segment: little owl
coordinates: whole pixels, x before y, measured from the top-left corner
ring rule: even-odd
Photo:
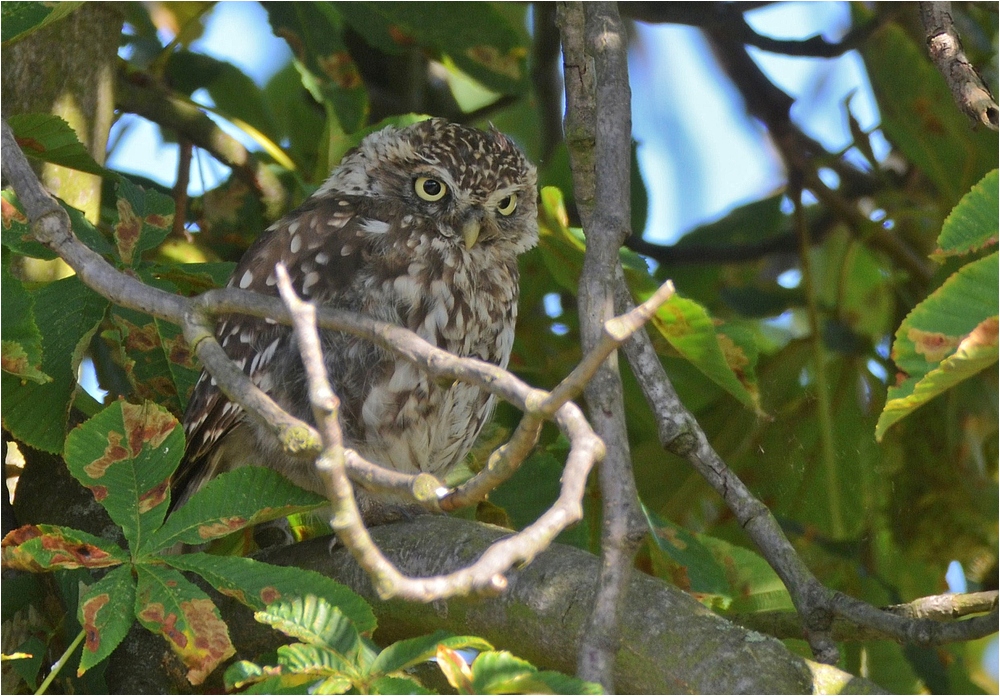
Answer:
[[[507,136],[433,119],[400,129],[390,126],[366,137],[305,203],[269,228],[242,257],[228,285],[276,296],[275,264],[283,261],[298,295],[318,304],[352,311],[408,328],[432,344],[457,355],[477,358],[505,368],[511,352],[518,301],[518,255],[536,245],[536,170]],[[395,471],[443,476],[464,459],[492,411],[494,397],[461,381],[442,387],[413,365],[362,339],[337,331],[322,331],[321,340],[331,384],[341,401],[340,419],[346,444],[370,461]],[[202,372],[183,420],[188,444],[174,483],[174,505],[180,504],[212,477],[245,464],[271,467],[306,489],[324,491],[311,462],[286,454],[271,431],[256,423],[218,389],[214,379]],[[227,353],[263,392],[294,417],[313,423],[304,370],[291,328],[267,320],[232,314],[219,317],[216,336]],[[358,500],[367,519],[378,518],[392,503],[361,493]]]

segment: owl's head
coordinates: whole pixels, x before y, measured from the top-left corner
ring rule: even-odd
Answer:
[[[348,153],[318,193],[334,191],[348,195],[376,198],[385,217],[410,216],[414,227],[434,227],[446,242],[472,249],[478,245],[496,247],[517,254],[537,244],[537,177],[535,168],[507,136],[494,129],[485,132],[438,119],[429,119],[401,129],[390,126],[366,137],[357,148]]]

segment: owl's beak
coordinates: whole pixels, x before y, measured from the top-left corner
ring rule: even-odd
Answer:
[[[462,227],[462,235],[467,249],[471,250],[478,240],[481,228],[481,220],[479,216],[475,215],[466,220]]]

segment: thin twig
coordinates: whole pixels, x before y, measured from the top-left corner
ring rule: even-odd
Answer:
[[[973,121],[997,131],[1000,114],[997,103],[983,79],[964,53],[959,35],[953,23],[951,1],[936,2],[919,2],[921,20],[926,31],[928,52],[931,58],[945,79],[959,108]]]
[[[951,624],[957,632],[968,634],[956,639],[962,641],[971,639],[982,630],[978,623],[992,620],[996,625],[997,591],[979,593],[938,595],[920,598],[909,603],[884,607],[881,611],[912,619],[923,619],[946,622],[972,615],[994,612],[992,616],[981,617],[976,621],[961,621]],[[725,616],[730,621],[781,639],[801,637],[803,633],[801,617],[796,612],[776,611]],[[830,630],[835,641],[850,642],[877,640],[901,640],[898,635],[884,633],[867,625],[856,623],[842,617],[836,617]],[[940,632],[935,637],[944,645],[951,636]]]

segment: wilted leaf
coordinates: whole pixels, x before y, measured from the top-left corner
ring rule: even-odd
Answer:
[[[0,545],[4,567],[34,572],[42,572],[60,569],[112,567],[128,561],[128,555],[113,543],[78,530],[51,525],[26,525],[7,534]]]
[[[175,570],[143,564],[135,566],[138,579],[135,614],[147,629],[164,637],[172,649],[188,668],[187,679],[197,686],[222,662],[235,654],[226,626],[209,597]]]
[[[2,370],[14,376],[42,384],[49,382],[53,379],[41,371],[42,350],[41,345],[41,334],[35,322],[32,298],[20,282],[10,274],[5,265],[0,270],[0,294],[3,298],[4,311],[0,315],[2,342]]]
[[[876,438],[881,440],[888,427],[937,395],[996,362],[998,358],[998,254],[994,253],[963,267],[927,298],[913,309],[897,330],[892,353],[895,364],[908,375],[896,386],[890,388],[886,405],[876,427]]]
[[[118,253],[123,263],[128,266],[136,266],[141,259],[143,252],[155,248],[164,240],[171,230],[173,221],[174,207],[173,201],[167,196],[151,189],[145,190],[134,184],[128,178],[120,177],[117,186],[117,218],[113,224],[113,231]]]

